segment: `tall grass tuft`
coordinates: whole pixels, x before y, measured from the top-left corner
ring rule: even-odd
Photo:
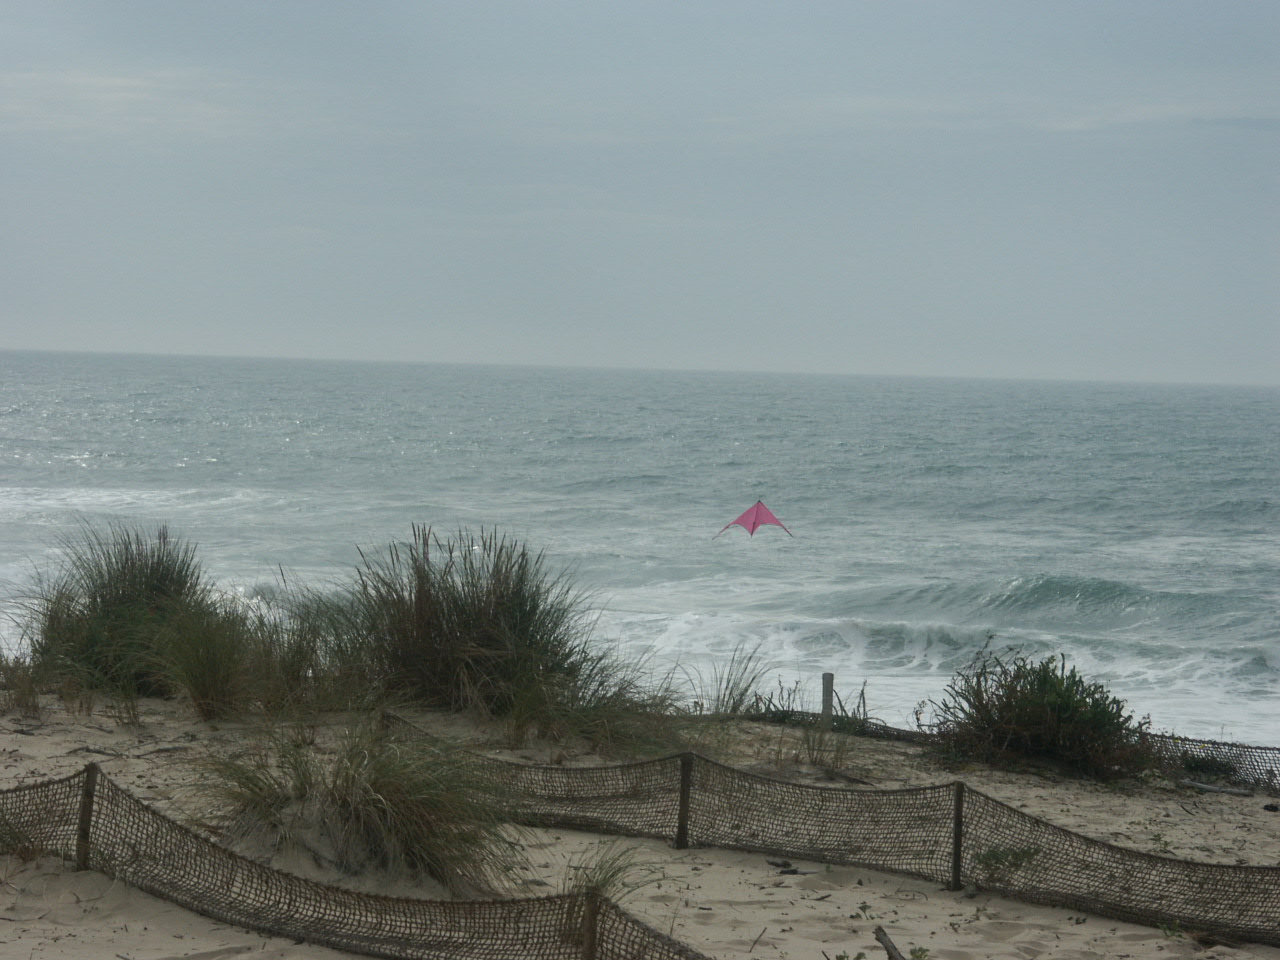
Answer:
[[[1035,661],[1014,650],[1003,657],[985,649],[953,678],[941,703],[934,703],[936,718],[934,729],[944,750],[956,757],[1002,763],[1023,759],[1047,760],[1075,773],[1106,778],[1138,772],[1150,759],[1145,737],[1150,720],[1135,720],[1123,701],[1111,695],[1103,684],[1087,682],[1062,656]]]
[[[280,729],[236,756],[210,757],[206,762],[211,788],[227,803],[235,832],[267,835],[280,847],[294,842],[332,852],[334,865],[352,874],[373,867],[435,879],[457,894],[488,893],[502,886],[519,864],[519,853],[503,821],[504,804],[493,780],[481,777],[465,753],[413,739],[401,739],[369,719],[344,730],[330,751],[319,749],[306,738]]]
[[[615,839],[602,841],[584,851],[580,856],[567,864],[567,869],[560,892],[566,894],[591,894],[617,903],[646,886],[662,882],[667,877],[661,865],[655,862],[640,860],[640,848]]]
[[[740,717],[754,709],[760,701],[759,687],[772,665],[762,659],[762,644],[758,643],[752,648],[740,644],[734,647],[726,662],[713,662],[709,684],[699,673],[695,685],[699,712],[705,712],[713,717],[728,718]]]
[[[25,601],[25,628],[35,661],[94,689],[119,690],[137,696],[170,694],[171,686],[157,664],[157,638],[180,610],[198,609],[211,603],[212,591],[196,558],[194,546],[172,537],[165,525],[151,531],[114,525],[106,530],[85,526],[79,539],[69,538],[63,542],[64,561],[55,572],[38,577],[34,596]]]
[[[218,719],[237,712],[255,698],[261,678],[253,673],[255,651],[260,643],[261,632],[268,627],[264,618],[255,614],[234,598],[211,594],[194,603],[184,602],[169,606],[163,619],[155,625],[149,665],[168,691],[186,693],[198,716],[204,720]]]
[[[393,544],[383,555],[363,554],[351,597],[356,631],[369,641],[366,655],[380,672],[388,691],[427,705],[453,709],[476,707],[492,715],[506,715],[529,687],[574,680],[591,660],[588,642],[591,624],[582,596],[562,577],[548,573],[542,553],[532,554],[524,545],[489,531],[442,541],[426,527],[415,525],[409,543]]]

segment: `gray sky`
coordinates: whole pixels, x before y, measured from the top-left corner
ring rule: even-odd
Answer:
[[[338,2],[334,0],[164,0],[160,2],[0,0],[0,347],[443,361],[1008,377],[1280,383],[1280,2],[1161,0],[961,2],[753,0]]]

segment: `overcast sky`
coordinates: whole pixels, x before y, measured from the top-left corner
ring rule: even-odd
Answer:
[[[163,2],[0,0],[0,346],[8,348],[993,377],[1280,383],[1280,4],[1269,0],[982,2],[743,0],[344,2],[333,0],[167,0]]]

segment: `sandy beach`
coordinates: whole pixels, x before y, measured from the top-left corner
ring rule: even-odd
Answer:
[[[1215,942],[1192,931],[1138,926],[1069,910],[1024,904],[970,889],[951,893],[936,883],[865,869],[704,848],[677,850],[660,840],[615,839],[568,830],[531,830],[520,835],[530,867],[511,895],[528,896],[557,891],[567,870],[600,843],[630,846],[650,881],[623,900],[622,907],[648,924],[710,956],[813,960],[886,956],[873,931],[881,926],[904,955],[931,960],[976,960],[980,958],[1280,958],[1280,948]],[[1272,798],[1196,791],[1161,780],[1113,785],[1070,780],[1044,772],[1001,772],[974,765],[946,769],[917,745],[853,737],[834,779],[801,762],[793,731],[744,723],[714,744],[716,759],[753,772],[828,786],[895,788],[963,780],[971,787],[1077,833],[1141,851],[1210,863],[1273,865],[1280,863],[1280,812],[1266,810]],[[350,954],[262,935],[199,916],[93,872],[80,873],[52,857],[27,861],[0,857],[0,956],[25,960],[210,960],[242,956],[330,960]],[[51,699],[41,718],[0,717],[0,787],[6,788],[75,773],[91,761],[142,800],[179,819],[199,824],[208,813],[195,762],[207,751],[245,740],[248,722],[199,723],[180,702],[143,701],[137,725],[124,723],[100,706],[85,716]],[[591,763],[600,759],[535,744],[520,751],[499,750],[492,732],[454,717],[422,716],[415,720],[482,753],[534,762]],[[433,891],[365,876],[351,884],[363,890],[405,896],[431,896]],[[329,882],[349,882],[299,858],[278,865]]]

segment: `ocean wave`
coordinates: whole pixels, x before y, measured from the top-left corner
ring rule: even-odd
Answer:
[[[1228,499],[1204,506],[1196,514],[1197,518],[1221,521],[1259,521],[1275,517],[1280,511],[1280,503],[1267,499]]]
[[[876,607],[897,603],[907,614],[941,610],[967,622],[988,616],[996,623],[1016,622],[1033,617],[1048,617],[1057,623],[1064,617],[1101,627],[1115,627],[1176,616],[1202,619],[1212,617],[1230,606],[1219,594],[1155,590],[1118,580],[1069,574],[1038,573],[994,581],[925,583],[896,589],[877,599]]]
[[[1129,613],[1140,608],[1148,608],[1159,599],[1157,594],[1119,581],[1081,576],[1040,574],[1010,579],[980,596],[978,604],[981,608],[993,610],[1032,610],[1043,611],[1053,608],[1068,608],[1075,611],[1093,613]]]

